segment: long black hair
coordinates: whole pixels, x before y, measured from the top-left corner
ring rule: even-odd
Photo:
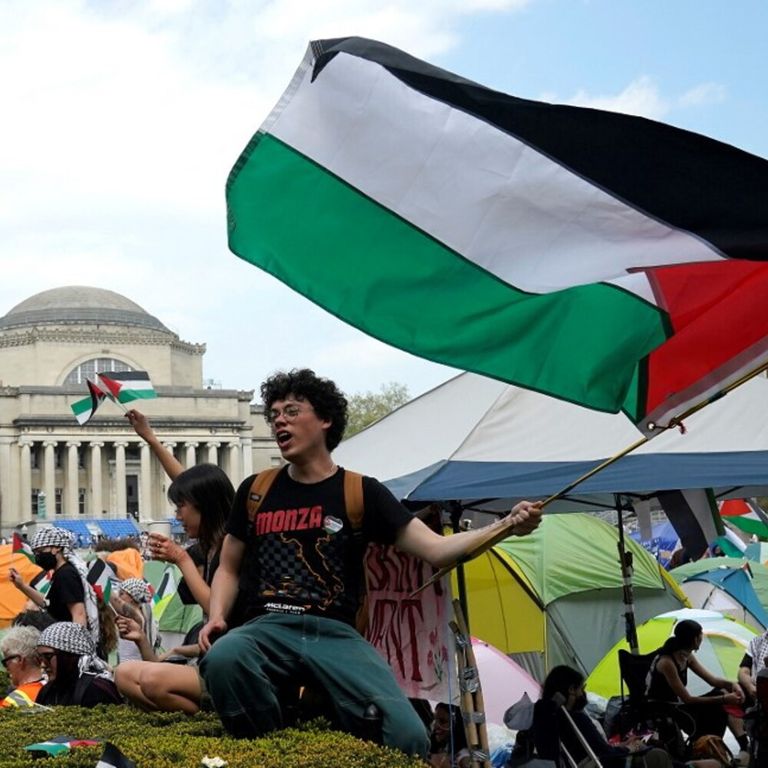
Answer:
[[[684,619],[676,624],[672,635],[662,646],[661,653],[670,654],[682,650],[691,650],[695,649],[695,640],[702,634],[703,630],[702,625],[695,621],[690,619]]]
[[[546,677],[541,694],[541,700],[545,701],[553,698],[557,692],[567,698],[571,688],[577,688],[583,684],[585,679],[583,675],[578,670],[566,665],[558,665],[553,668]]]
[[[168,489],[168,499],[176,505],[186,502],[195,506],[200,513],[200,523],[199,540],[201,549],[205,555],[219,549],[224,536],[226,523],[235,493],[233,485],[222,469],[213,464],[203,463],[189,468],[178,475]]]

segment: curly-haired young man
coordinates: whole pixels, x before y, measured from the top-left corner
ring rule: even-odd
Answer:
[[[412,754],[426,755],[428,740],[423,723],[399,689],[390,668],[354,628],[363,577],[363,555],[368,541],[390,544],[437,567],[450,564],[494,534],[499,524],[442,538],[400,504],[384,486],[370,477],[362,480],[364,514],[357,530],[347,514],[344,487],[345,470],[335,464],[330,454],[340,441],[347,421],[347,401],[333,382],[306,369],[277,373],[260,387],[267,419],[284,459],[288,462],[249,516],[253,477],[246,479],[238,490],[227,527],[219,568],[212,586],[209,621],[200,634],[200,644],[207,652],[201,663],[201,673],[224,727],[235,737],[254,737],[283,725],[278,692],[287,686],[309,683],[324,689],[329,695],[342,728],[360,734],[364,710],[373,702],[381,711],[384,743]],[[538,527],[541,505],[521,501],[503,522],[514,522],[516,535],[525,535]],[[228,633],[228,620],[239,589],[254,619]]]

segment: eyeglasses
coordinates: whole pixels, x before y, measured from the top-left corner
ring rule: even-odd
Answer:
[[[57,654],[56,650],[52,652],[36,652],[39,659],[49,665],[51,661]]]
[[[287,405],[281,411],[277,409],[272,409],[265,414],[265,418],[268,424],[272,425],[281,415],[287,421],[292,421],[298,417],[306,409],[304,409],[297,405]]]
[[[3,666],[7,666],[8,662],[21,658],[21,655],[17,654],[15,655],[10,655],[1,659],[0,660]]]

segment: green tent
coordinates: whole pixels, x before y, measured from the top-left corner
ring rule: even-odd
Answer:
[[[171,635],[185,635],[193,626],[201,621],[203,615],[201,607],[197,604],[189,605],[183,603],[177,591],[177,587],[182,577],[180,570],[176,565],[159,561],[146,561],[144,565],[144,577],[152,586],[158,597],[158,590],[163,590],[165,595],[160,594],[160,600],[155,604],[153,611],[158,621],[159,629],[164,636],[164,640]],[[177,642],[179,638],[172,638],[171,642]]]
[[[749,642],[756,634],[754,630],[715,611],[696,609],[681,609],[651,619],[638,627],[640,653],[649,654],[659,648],[673,632],[675,625],[682,620],[693,620],[702,625],[704,636],[701,647],[696,651],[696,656],[705,668],[717,676],[732,680],[736,679],[740,662],[747,650]],[[629,650],[626,641],[620,641],[606,655],[592,672],[587,681],[587,690],[607,698],[621,694],[621,685],[618,660],[618,649]],[[702,695],[711,689],[710,685],[696,675],[690,674],[687,688],[695,695]]]
[[[625,633],[622,577],[618,555],[618,533],[616,527],[588,514],[546,514],[538,530],[526,537],[512,537],[465,565],[470,628],[473,634],[509,654],[540,681],[555,664],[569,664],[588,674],[606,653]],[[651,555],[628,537],[625,545],[634,557],[634,609],[638,624],[658,614],[684,607],[686,601],[678,586]]]

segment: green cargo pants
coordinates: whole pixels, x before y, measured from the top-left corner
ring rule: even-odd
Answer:
[[[336,620],[306,615],[265,614],[219,638],[200,663],[200,671],[215,708],[226,730],[235,737],[252,738],[281,727],[282,717],[279,691],[305,684],[316,684],[328,693],[342,728],[354,734],[363,732],[363,712],[372,702],[382,712],[383,744],[410,754],[425,756],[428,748],[428,737],[425,727],[408,700],[399,689],[391,669],[371,645],[364,640],[354,628]]]

